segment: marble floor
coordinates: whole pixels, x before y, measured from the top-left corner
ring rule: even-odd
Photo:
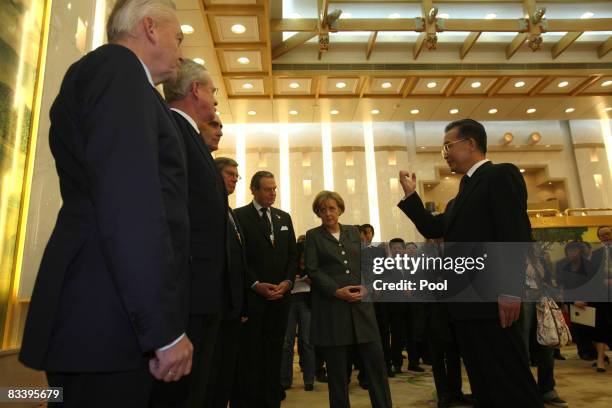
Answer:
[[[567,400],[571,408],[612,408],[612,367],[604,373],[596,373],[589,362],[578,359],[575,347],[567,347],[562,350],[563,355],[568,359],[564,361],[556,361],[556,371],[557,389],[561,397]],[[435,407],[435,390],[430,367],[424,366],[427,372],[421,373],[404,372],[389,380],[392,394],[394,408],[423,407]],[[0,354],[0,387],[15,386],[45,386],[45,380],[43,374],[28,369],[19,364],[15,353],[6,352]],[[315,408],[328,406],[327,384],[317,383],[313,392],[304,392],[301,374],[296,363],[293,387],[287,391],[287,397],[281,408]],[[370,408],[368,393],[360,388],[354,375],[350,386],[351,408]],[[18,404],[0,403],[0,408],[42,408],[45,404]],[[469,392],[467,378],[464,382],[464,391]]]

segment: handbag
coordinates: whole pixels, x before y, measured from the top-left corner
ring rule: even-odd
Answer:
[[[542,296],[536,305],[537,317],[537,339],[538,343],[546,347],[559,348],[568,345],[572,342],[572,337],[568,326],[564,318],[562,310],[558,306],[556,302],[549,296]]]

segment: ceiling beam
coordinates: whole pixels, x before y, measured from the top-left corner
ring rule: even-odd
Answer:
[[[549,76],[551,77],[546,77],[542,79],[528,92],[528,96],[533,96],[537,95],[540,96],[539,93],[543,90],[551,83],[559,77],[555,76]]]
[[[447,87],[444,92],[445,97],[449,97],[453,95],[459,87],[465,78],[461,76],[458,76],[454,78],[453,79]]]
[[[506,48],[505,52],[506,56],[506,59],[510,59],[518,50],[524,43],[526,40],[528,36],[528,34],[524,33],[518,33],[512,41]]]
[[[584,33],[581,32],[569,32],[561,38],[552,48],[551,53],[553,59],[556,59],[560,55]]]
[[[462,44],[459,55],[460,55],[460,59],[464,59],[471,49],[475,44],[481,34],[481,32],[471,32],[467,37],[463,44]]]
[[[363,98],[363,94],[364,95],[366,90],[368,89],[370,81],[371,76],[366,76],[361,78],[361,83],[358,91],[359,95],[359,98]]]
[[[403,18],[395,19],[377,18],[379,19],[343,19],[339,20],[338,32],[353,31],[417,31],[417,25],[414,19]],[[272,19],[270,22],[271,32],[283,31],[298,32],[316,32],[318,29],[318,19]]]
[[[414,89],[415,88],[418,81],[418,78],[413,76],[408,79],[405,83],[401,92],[402,94],[402,98],[406,98]]]
[[[510,77],[508,76],[499,77],[496,81],[490,88],[487,92],[487,95],[490,97],[495,96],[503,87],[510,79]]]
[[[228,4],[210,5],[204,4],[204,11],[206,14],[217,15],[230,15],[234,16],[236,15],[240,16],[249,15],[263,15],[265,11],[265,7],[264,4],[242,4],[244,5],[234,4],[230,5]]]
[[[612,18],[591,18],[589,19],[547,19],[548,25],[546,29],[547,32],[576,32],[609,31],[612,26]]]
[[[602,75],[591,75],[588,79],[584,81],[574,89],[572,91],[570,94],[571,96],[575,96],[580,94],[586,89],[598,81],[604,76]]]
[[[598,52],[598,56],[600,59],[604,57],[611,49],[612,51],[612,37],[611,35],[608,39],[599,46],[597,52]]]
[[[281,56],[308,41],[312,38],[316,36],[314,33],[307,32],[301,32],[303,33],[298,33],[293,36],[272,49],[272,59],[275,59]]]
[[[420,33],[414,45],[413,50],[413,58],[416,60],[422,51],[425,44],[425,41],[427,37],[427,33]]]
[[[214,46],[215,50],[235,50],[242,51],[257,50],[266,49],[268,45],[266,42],[255,42],[251,43],[215,43]]]
[[[373,31],[370,36],[366,47],[366,60],[369,60],[372,53],[374,49],[378,32],[379,31]]]

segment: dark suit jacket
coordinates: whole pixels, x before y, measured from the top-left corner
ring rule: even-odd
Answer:
[[[295,235],[290,215],[282,210],[271,208],[271,212],[275,241],[273,246],[260,221],[260,216],[252,202],[247,205],[233,210],[244,233],[244,238],[247,243],[246,248],[248,267],[247,285],[249,289],[256,281],[277,284],[285,280],[294,281],[297,269],[297,252]]]
[[[229,285],[229,293],[231,308],[227,310],[223,317],[226,319],[232,319],[241,316],[248,316],[246,297],[245,294],[248,289],[246,285],[247,273],[246,251],[245,249],[246,243],[243,231],[235,215],[233,216],[236,225],[236,229],[228,218],[227,225],[227,265]]]
[[[119,45],[105,45],[88,54],[69,68],[51,110],[50,146],[56,162],[63,204],[43,257],[33,292],[19,360],[29,367],[61,372],[122,371],[143,367],[143,354],[173,342],[186,329],[189,232],[185,151],[170,110],[147,79],[142,64],[133,52]]]
[[[225,272],[226,255],[227,213],[228,206],[227,195],[224,183],[215,165],[211,154],[201,137],[184,117],[173,111],[173,113],[186,147],[189,191],[189,215],[191,227],[190,270],[191,274],[190,309],[191,314],[204,314],[219,313],[223,311],[225,301],[224,296],[227,284],[227,277]]]
[[[340,225],[340,242],[322,226],[309,230],[306,235],[305,248],[305,257],[306,273],[312,281],[311,294],[312,307],[311,328],[311,342],[317,346],[336,346],[379,341],[379,333],[373,303],[363,302],[350,303],[339,299],[334,296],[336,290],[345,286],[361,284],[361,246],[359,230],[353,226]]]
[[[524,180],[517,167],[511,164],[496,164],[486,162],[476,170],[463,192],[450,202],[444,213],[434,216],[424,208],[421,198],[415,193],[397,205],[415,224],[420,233],[427,238],[444,238],[445,243],[514,242],[531,242],[531,226],[526,212],[527,206],[527,192]],[[458,302],[448,309],[452,318],[459,319],[498,318],[497,303],[474,303]],[[518,286],[498,288],[500,294],[521,296],[525,269],[525,258],[507,256],[503,259],[513,265],[504,269],[516,271],[517,277],[511,280]],[[484,286],[494,287],[499,278],[495,276],[496,271],[486,270],[481,273],[465,273],[460,277],[473,282],[477,280]],[[455,278],[459,278],[457,274],[453,274]]]

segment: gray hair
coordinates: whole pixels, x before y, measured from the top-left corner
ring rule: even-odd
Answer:
[[[250,188],[253,189],[258,190],[260,186],[260,180],[263,178],[274,178],[274,174],[268,171],[257,171],[252,177],[250,184]]]
[[[190,59],[183,59],[176,80],[163,83],[163,90],[166,101],[169,103],[185,98],[188,94],[191,88],[193,82],[200,82],[207,86],[209,81],[206,74],[207,72],[206,68]]]
[[[133,34],[134,30],[140,21],[147,17],[151,17],[155,22],[166,20],[172,17],[176,17],[176,6],[172,0],[118,0],[112,10],[107,23],[107,35],[109,43],[113,43]]]
[[[226,157],[218,157],[214,159],[214,162],[219,172],[221,172],[227,167],[238,167],[238,164],[234,159]]]

